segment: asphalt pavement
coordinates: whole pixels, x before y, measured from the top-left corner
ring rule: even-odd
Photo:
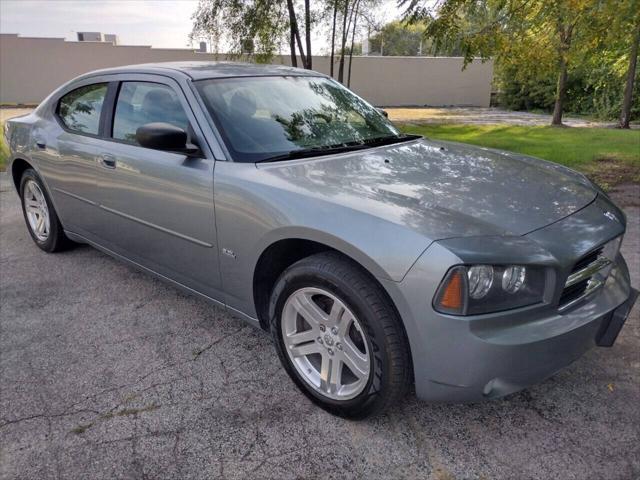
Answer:
[[[637,305],[613,348],[597,348],[546,382],[503,399],[475,405],[428,405],[411,396],[384,415],[358,423],[336,418],[315,407],[294,386],[280,366],[269,336],[203,301],[184,294],[85,245],[61,254],[46,255],[33,244],[24,225],[17,196],[4,173],[0,180],[0,479],[165,479],[332,478],[525,479],[631,479],[640,477],[640,319]],[[623,247],[636,288],[640,287],[640,185],[627,185],[612,194],[629,216],[629,229]]]

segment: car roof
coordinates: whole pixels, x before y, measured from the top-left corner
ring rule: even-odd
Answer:
[[[166,62],[139,64],[103,69],[87,73],[83,77],[88,76],[124,73],[151,73],[175,76],[185,75],[194,80],[233,77],[278,76],[324,76],[326,75],[310,70],[301,69],[284,65],[272,65],[223,61],[184,61],[182,62]]]

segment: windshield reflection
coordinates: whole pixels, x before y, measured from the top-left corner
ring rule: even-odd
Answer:
[[[209,112],[222,134],[235,161],[254,162],[298,150],[313,149],[359,143],[382,137],[399,136],[399,131],[376,109],[333,80],[322,77],[302,76],[271,76],[263,77],[229,78],[215,79],[195,82]]]

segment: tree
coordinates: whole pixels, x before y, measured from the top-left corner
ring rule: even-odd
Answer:
[[[297,44],[303,65],[306,67],[306,58],[301,41],[293,0],[287,0],[287,7],[289,18],[290,32],[291,42],[290,40],[291,50],[291,56],[292,66],[297,67],[297,59],[295,47]]]
[[[330,60],[330,76],[333,77],[334,73],[334,65],[335,47],[336,25],[338,9],[339,2],[338,0],[334,0],[332,7],[333,14],[332,21],[331,41]]]
[[[349,14],[349,8],[350,4],[349,0],[343,0],[342,23],[341,43],[340,52],[340,56],[338,74],[338,81],[342,83],[344,75],[344,57],[345,49],[348,33],[348,26],[347,21]]]
[[[511,50],[523,42],[534,43],[542,50],[552,52],[556,84],[552,125],[561,125],[565,105],[570,66],[577,51],[575,37],[585,38],[583,31],[590,29],[596,17],[601,14],[605,2],[598,0],[443,0],[430,7],[424,0],[399,0],[399,4],[407,7],[405,19],[411,22],[420,20],[426,23],[425,37],[433,39],[436,45],[458,42],[465,58],[465,65],[476,57],[487,58],[494,57],[496,62],[507,61]]]
[[[230,47],[227,55],[235,58],[249,53],[257,62],[269,62],[281,44],[288,44],[291,64],[297,67],[300,59],[303,68],[312,69],[312,30],[318,26],[329,27],[331,34],[331,57],[330,74],[334,74],[336,53],[339,53],[338,69],[338,80],[344,83],[346,69],[348,83],[350,82],[356,35],[361,18],[367,20],[373,10],[380,4],[381,0],[326,0],[315,2],[308,0],[201,0],[193,17],[194,23],[191,38],[215,39]],[[348,68],[345,63],[347,55],[349,59]],[[304,18],[298,17],[301,11]]]
[[[627,70],[623,101],[619,122],[619,128],[628,129],[630,128],[630,123],[634,84],[636,77],[636,69],[638,57],[638,52],[640,41],[640,11],[636,9],[635,22],[635,30],[632,37],[629,58],[629,65]]]
[[[358,9],[360,5],[360,0],[356,0],[354,8],[353,19],[352,33],[351,40],[351,45],[349,51],[349,61],[347,83],[348,88],[351,82],[351,78],[352,64],[354,45],[358,14]]]
[[[229,45],[228,55],[232,57],[239,57],[246,53],[246,46],[251,44],[253,54],[257,62],[268,62],[276,52],[282,38],[288,27],[285,17],[285,10],[283,2],[275,0],[200,0],[196,11],[192,17],[194,21],[191,38],[222,39],[225,44]]]
[[[301,41],[301,40],[296,13],[296,6],[293,0],[287,0],[287,8],[289,16],[290,34],[292,38],[290,42],[291,48],[291,57],[293,66],[297,66],[296,54],[295,49],[296,44],[298,47],[298,51],[305,69],[312,69],[311,43],[311,17],[310,4],[309,0],[305,0],[304,4],[305,20],[305,34],[306,54]]]
[[[304,30],[306,50],[303,46],[299,24],[296,13],[298,5],[295,0],[200,0],[193,18],[194,24],[190,38],[222,39],[229,47],[228,56],[237,57],[250,52],[258,62],[269,62],[276,52],[287,32],[288,36],[292,65],[297,67],[297,56],[299,55],[304,68],[312,69],[311,46],[312,12],[310,0],[304,0]],[[247,51],[247,45],[251,46],[251,51]]]
[[[566,94],[563,105],[564,111],[595,116],[601,119],[620,119],[624,102],[624,90],[628,79],[635,28],[640,9],[639,0],[601,0],[596,11],[588,17],[588,22],[579,22],[580,28],[574,29],[567,74]],[[497,101],[502,106],[513,109],[533,109],[554,110],[558,78],[556,44],[548,40],[548,31],[528,29],[526,35],[514,36],[498,48],[503,52],[494,57],[494,85],[498,93]],[[640,114],[640,97],[632,95],[629,118],[633,119]]]
[[[312,69],[312,63],[311,40],[311,17],[310,0],[305,0],[305,32],[306,44],[307,52],[306,50],[307,60],[307,64],[304,68]]]
[[[329,3],[332,14],[330,62],[331,60],[330,73],[333,77],[336,51],[336,36],[340,34],[339,43],[339,48],[338,73],[337,77],[338,81],[344,83],[345,71],[347,69],[347,84],[350,84],[350,75],[354,52],[357,51],[356,46],[359,48],[355,41],[358,28],[364,22],[371,24],[370,18],[373,12],[380,4],[382,0],[333,0]],[[338,21],[338,16],[340,16],[341,28],[339,32],[337,27]],[[345,69],[345,61],[347,56],[349,57],[349,65]],[[350,41],[350,47],[346,46]]]
[[[399,21],[393,21],[383,26],[380,30],[369,38],[370,51],[387,56],[416,56],[425,51],[429,50],[431,45],[431,41],[423,39],[426,27],[423,22],[408,23]],[[424,47],[421,53],[421,43]],[[384,42],[384,49],[381,47]]]
[[[573,48],[574,37],[578,29],[583,33],[597,23],[597,15],[602,12],[603,3],[596,0],[559,0],[551,2],[546,2],[534,12],[533,25],[547,26],[551,28],[549,39],[555,48],[557,63],[557,80],[556,93],[552,121],[552,125],[558,126],[562,125],[562,117],[567,93],[568,69],[572,56],[580,48]]]

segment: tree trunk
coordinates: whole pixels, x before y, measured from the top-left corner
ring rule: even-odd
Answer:
[[[560,44],[558,48],[558,54],[559,58],[558,67],[559,67],[555,103],[551,125],[555,126],[563,126],[562,121],[563,111],[566,94],[568,75],[568,54],[570,49],[573,29],[575,24],[564,26],[561,22],[558,27],[558,31],[560,38]]]
[[[341,43],[340,62],[339,61],[338,81],[343,83],[344,77],[344,53],[346,44],[347,34],[348,34],[347,27],[347,21],[349,1],[345,0],[343,14],[343,23]]]
[[[311,39],[311,19],[310,4],[310,0],[305,0],[305,28],[306,50],[306,57],[307,61],[305,67],[307,69],[312,69]]]
[[[347,86],[350,87],[351,76],[352,66],[352,61],[354,44],[355,36],[357,21],[358,9],[360,0],[356,0],[354,8],[355,12],[354,13],[354,17],[352,29],[352,33],[350,50],[349,59],[348,73],[347,82]]]
[[[562,119],[564,103],[566,92],[568,74],[567,69],[567,62],[565,57],[563,54],[561,57],[557,83],[556,96],[553,114],[552,122],[551,124],[555,126],[562,126]]]
[[[305,66],[307,62],[300,37],[295,11],[294,7],[293,0],[287,0],[287,6],[289,14],[290,25],[291,35],[295,41],[297,44],[303,66]]]
[[[296,43],[297,43],[301,59],[303,65],[306,69],[307,60],[302,44],[299,31],[297,27],[297,23],[296,22],[296,27],[294,32],[295,34]]]
[[[297,67],[297,59],[295,41],[295,36],[292,26],[290,29],[290,47],[291,63],[293,67]]]
[[[333,15],[332,32],[331,43],[330,67],[330,75],[333,79],[334,73],[334,65],[335,43],[336,25],[338,6],[338,0],[334,0]]]
[[[629,129],[630,127],[630,119],[633,93],[638,55],[638,51],[640,42],[640,16],[638,18],[631,47],[629,63],[621,113],[618,128]]]

